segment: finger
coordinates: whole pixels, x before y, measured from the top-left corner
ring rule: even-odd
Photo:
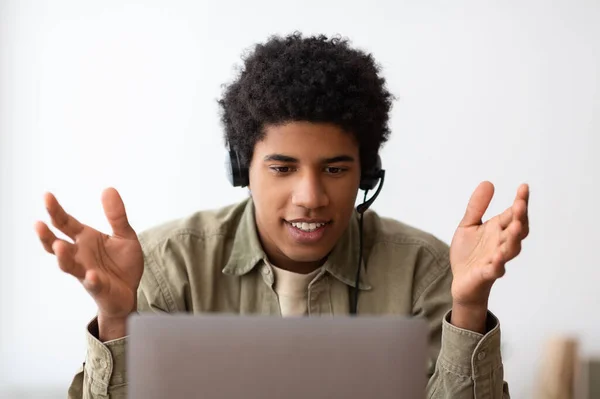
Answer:
[[[38,221],[33,225],[37,235],[45,250],[50,254],[54,254],[52,247],[53,243],[58,239],[56,236],[44,222]]]
[[[105,284],[104,278],[95,270],[90,269],[86,272],[82,283],[84,287],[90,294],[95,295],[99,294],[102,291]]]
[[[526,204],[527,205],[528,205],[530,193],[529,185],[527,184],[523,184],[519,186],[515,200],[524,200]]]
[[[481,224],[483,216],[485,213],[490,203],[494,193],[494,187],[492,183],[485,180],[484,182],[480,183],[473,193],[469,201],[464,217],[460,223],[460,227],[466,227]]]
[[[60,269],[64,272],[72,275],[77,278],[81,280],[85,275],[85,268],[80,264],[76,262],[75,257],[76,249],[75,245],[62,240],[57,240],[52,244],[52,249],[57,257],[58,262]]]
[[[509,241],[521,240],[521,237],[523,233],[524,227],[521,222],[517,220],[513,220],[502,232],[500,238],[500,243],[503,244]]]
[[[507,262],[513,259],[520,254],[522,248],[521,239],[510,239],[505,242],[501,247],[502,248],[503,258],[504,262]]]
[[[523,231],[523,227],[520,221],[513,221],[503,233],[503,237],[502,242],[500,246],[504,261],[507,262],[517,256],[521,252],[522,242],[521,236]]]
[[[499,223],[502,230],[506,229],[512,221],[513,219],[513,208],[511,207],[506,209],[503,213],[499,215]]]
[[[52,224],[62,232],[72,239],[73,239],[83,230],[84,226],[72,216],[66,213],[53,194],[49,193],[45,193],[44,199],[46,208],[51,218]]]
[[[505,263],[504,256],[501,250],[499,249],[494,255],[491,262],[483,268],[482,273],[482,277],[487,281],[493,282],[495,280],[504,276],[505,272]]]
[[[522,230],[520,235],[520,239],[522,240],[528,237],[530,229],[529,228],[529,224],[527,221],[527,223],[523,225]]]
[[[513,204],[511,208],[513,211],[513,219],[524,221],[527,216],[527,203],[522,199],[517,199]]]
[[[519,237],[523,239],[528,235],[529,229],[529,225],[527,204],[525,200],[521,199],[516,200],[512,207],[513,211],[513,221],[519,221],[523,227]]]
[[[530,193],[530,189],[528,184],[521,184],[517,190],[517,192],[513,206],[520,209],[519,210],[517,217],[522,222],[525,227],[526,232],[527,232],[523,238],[528,235],[529,227],[528,213]],[[517,212],[517,209],[514,210]]]
[[[133,239],[137,238],[136,233],[130,225],[128,221],[124,204],[117,190],[113,188],[108,188],[102,192],[102,202],[105,214],[112,229],[115,236],[124,238]]]

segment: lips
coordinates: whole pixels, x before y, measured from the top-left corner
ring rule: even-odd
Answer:
[[[286,221],[287,230],[292,240],[300,244],[316,244],[322,239],[328,229],[331,222],[320,220],[321,221],[311,220],[296,220],[292,221]]]

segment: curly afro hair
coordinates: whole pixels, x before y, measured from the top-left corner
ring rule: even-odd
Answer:
[[[390,133],[388,122],[393,96],[386,90],[384,78],[379,75],[380,69],[371,55],[350,47],[348,39],[328,38],[324,35],[304,37],[299,32],[284,37],[272,36],[265,44],[257,44],[254,49],[244,60],[243,68],[235,81],[225,88],[222,98],[218,101],[222,111],[221,118],[224,125],[226,143],[238,152],[242,163],[248,166],[252,158],[254,145],[264,137],[264,126],[297,121],[331,123],[354,135],[359,145],[362,170],[368,170],[374,166],[379,149],[388,138]]]

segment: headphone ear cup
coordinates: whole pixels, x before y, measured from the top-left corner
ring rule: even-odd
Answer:
[[[229,151],[226,155],[224,164],[226,176],[231,185],[235,187],[236,186],[235,177],[235,172],[234,170],[235,166],[235,162],[233,157],[232,156],[231,151]]]
[[[362,190],[371,190],[375,188],[377,184],[381,177],[382,166],[382,162],[380,157],[381,156],[377,155],[377,159],[375,165],[371,169],[364,172],[361,177],[359,188]]]
[[[235,187],[244,187],[249,185],[249,181],[248,170],[247,168],[242,167],[240,159],[238,153],[234,150],[230,150],[226,157],[225,163],[225,167],[226,175],[230,183]]]
[[[378,179],[378,178],[371,175],[364,175],[361,179],[359,188],[365,191],[374,189],[377,183]]]

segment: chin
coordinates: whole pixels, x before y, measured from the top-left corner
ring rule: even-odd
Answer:
[[[328,251],[312,249],[308,250],[291,249],[293,250],[286,251],[285,254],[288,258],[295,262],[316,262],[320,261],[328,255]]]

